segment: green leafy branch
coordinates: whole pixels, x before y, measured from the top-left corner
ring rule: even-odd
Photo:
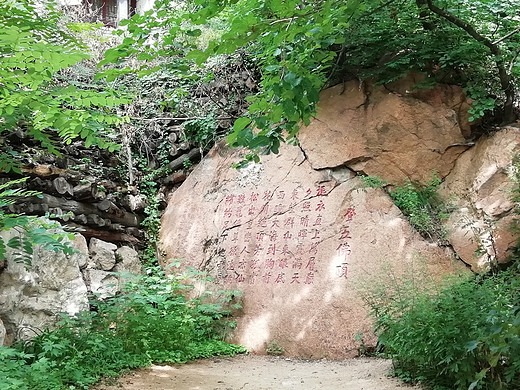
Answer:
[[[121,118],[113,114],[114,107],[130,102],[129,97],[108,89],[102,90],[86,90],[73,85],[63,86],[56,82],[56,76],[59,72],[88,58],[85,45],[76,38],[59,28],[60,13],[54,10],[52,3],[47,3],[43,10],[38,10],[28,1],[7,1],[0,2],[0,133],[9,133],[19,129],[25,132],[50,153],[59,154],[59,145],[67,144],[78,138],[83,139],[87,146],[94,145],[111,150],[117,150],[119,146],[110,135],[110,127],[126,122],[129,118]],[[16,170],[15,155],[0,155],[0,165],[7,171]]]
[[[345,4],[330,0],[305,2],[273,0],[268,2],[257,0],[242,1],[194,1],[195,8],[188,11],[171,10],[169,2],[161,1],[156,3],[155,14],[136,15],[124,23],[126,36],[121,45],[107,52],[105,60],[99,65],[121,64],[124,59],[133,57],[148,61],[162,55],[175,56],[184,55],[184,67],[192,61],[200,67],[211,57],[234,52],[243,47],[261,68],[261,91],[249,99],[251,103],[247,115],[237,120],[227,142],[233,146],[246,146],[257,152],[277,152],[282,141],[294,142],[301,123],[308,124],[315,111],[320,92],[334,63],[337,53],[334,46],[344,43],[342,32],[355,14],[365,7],[359,1],[350,1]],[[200,35],[202,31],[197,27],[219,18],[225,21],[223,33],[208,42],[207,48],[199,48],[188,38]],[[99,75],[110,80],[131,70],[127,67],[120,69],[107,69]],[[156,38],[161,36],[161,28],[164,39],[158,44]],[[250,158],[255,159],[254,152]]]
[[[6,207],[13,204],[22,198],[40,196],[40,192],[28,190],[21,188],[9,188],[13,186],[23,184],[27,178],[21,178],[0,185],[0,231],[5,231],[9,232],[6,238],[0,236],[0,260],[5,260],[9,247],[14,251],[9,255],[17,262],[21,262],[30,267],[34,246],[39,245],[44,249],[56,252],[61,251],[67,254],[71,254],[76,251],[70,244],[69,240],[73,240],[74,236],[72,234],[64,232],[61,226],[57,222],[49,220],[50,215],[44,218],[14,214],[6,212]]]

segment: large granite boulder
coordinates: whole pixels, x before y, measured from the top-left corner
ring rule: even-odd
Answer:
[[[370,287],[371,281],[378,280],[382,283],[392,283],[396,276],[414,269],[417,273],[415,277],[445,274],[454,270],[450,252],[424,241],[412,228],[384,191],[379,189],[363,188],[362,182],[348,168],[314,170],[315,162],[307,158],[299,147],[282,147],[280,154],[263,157],[261,164],[254,164],[240,170],[231,169],[231,164],[239,159],[240,151],[231,151],[222,145],[214,148],[172,196],[162,219],[160,238],[166,266],[168,259],[181,259],[188,265],[207,272],[214,277],[217,288],[241,290],[243,307],[233,339],[256,353],[264,353],[271,342],[276,341],[289,356],[341,358],[357,354],[359,334],[363,334],[367,344],[374,343],[372,325],[360,296],[360,288]],[[325,146],[317,143],[315,150]]]
[[[454,168],[441,187],[441,195],[458,208],[446,223],[448,239],[462,260],[471,265],[473,270],[482,270],[488,268],[490,264],[507,262],[512,250],[516,244],[518,237],[511,228],[517,216],[513,200],[515,181],[515,159],[520,150],[520,128],[509,127],[501,130],[488,137],[479,140],[474,147],[462,154],[457,161]]]
[[[451,170],[458,156],[468,147],[464,137],[469,135],[469,125],[467,121],[467,112],[468,104],[462,89],[457,87],[439,86],[429,90],[417,90],[412,87],[418,80],[410,77],[388,86],[375,86],[352,81],[325,90],[321,94],[317,116],[308,127],[303,128],[299,135],[301,145],[314,169],[320,169],[347,166],[355,171],[374,176],[379,176],[392,183],[398,183],[408,179],[426,182],[435,170],[440,177],[446,176]]]
[[[6,257],[6,267],[0,274],[0,314],[7,332],[6,343],[10,343],[16,339],[23,339],[33,337],[47,327],[51,327],[59,318],[59,313],[66,313],[72,315],[88,308],[87,297],[87,290],[80,269],[80,264],[85,263],[85,254],[80,252],[71,255],[45,250],[39,246],[35,246],[31,260],[31,264],[27,265],[14,261],[15,257],[9,250]],[[73,243],[78,249],[85,248],[86,244],[83,237],[78,235]],[[6,240],[18,233],[12,230],[7,232],[2,232],[2,237]]]

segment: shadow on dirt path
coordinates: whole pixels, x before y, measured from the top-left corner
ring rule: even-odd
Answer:
[[[182,365],[164,366],[155,366],[130,373],[120,378],[117,385],[109,386],[103,385],[97,386],[92,390],[261,390],[277,390],[281,389],[304,390],[419,390],[419,387],[411,387],[396,379],[387,376],[392,364],[389,360],[360,358],[340,361],[287,359],[282,357],[256,356],[238,356],[231,358],[217,358],[201,360]]]

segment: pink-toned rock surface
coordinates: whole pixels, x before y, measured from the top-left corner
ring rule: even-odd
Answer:
[[[411,73],[406,77],[395,82],[386,85],[384,89],[406,96],[415,98],[433,106],[447,108],[455,112],[458,124],[460,127],[463,135],[468,138],[471,137],[471,126],[475,123],[469,121],[469,109],[471,105],[471,100],[466,96],[461,87],[453,85],[441,84],[436,84],[431,88],[417,88],[417,85],[424,82],[425,75]]]
[[[469,135],[469,126],[467,120],[467,101],[460,88],[440,86],[430,90],[412,90],[415,80],[409,78],[386,87],[366,85],[360,86],[359,82],[353,81],[330,88],[322,92],[317,116],[308,127],[302,129],[299,135],[300,142],[314,169],[338,167],[344,165],[368,175],[380,176],[393,184],[408,179],[423,182],[427,181],[435,170],[442,178],[450,172],[458,156],[467,148],[464,135]]]
[[[517,237],[511,231],[511,225],[516,218],[513,208],[512,191],[514,184],[512,176],[513,160],[520,150],[520,129],[509,127],[477,142],[475,146],[460,156],[454,168],[441,187],[440,193],[459,209],[447,220],[448,239],[460,257],[475,270],[485,269],[493,261],[504,262],[511,253],[511,249],[515,245]]]
[[[219,146],[212,150],[171,198],[162,220],[160,239],[166,259],[183,259],[186,264],[208,272],[215,278],[216,286],[208,284],[205,288],[240,289],[243,293],[242,306],[233,340],[258,353],[265,353],[269,343],[275,341],[284,348],[286,355],[314,358],[341,358],[355,355],[360,344],[355,337],[363,333],[365,343],[374,344],[371,322],[359,295],[359,288],[366,289],[374,279],[390,283],[394,277],[412,269],[435,275],[453,271],[450,253],[426,242],[411,228],[400,212],[382,190],[362,188],[362,182],[345,169],[334,172],[327,169],[315,171],[298,147],[283,147],[280,154],[262,157],[262,162],[240,170],[231,169],[231,164],[239,159],[239,152]]]

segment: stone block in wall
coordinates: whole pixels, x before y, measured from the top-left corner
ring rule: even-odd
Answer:
[[[79,253],[75,254],[75,258],[77,259],[78,265],[81,269],[85,268],[87,265],[89,257],[88,254],[89,252],[87,242],[84,236],[80,234],[76,234],[73,241],[74,241],[74,247],[78,249]]]
[[[73,189],[74,198],[79,201],[87,199],[91,199],[93,198],[92,193],[92,187],[93,185],[90,181],[86,183],[76,185]]]
[[[119,280],[118,276],[111,272],[104,271],[95,269],[88,269],[84,271],[86,278],[88,281],[91,293],[96,294],[102,299],[113,296],[120,290],[119,285]]]
[[[113,270],[116,272],[126,272],[131,273],[137,275],[142,274],[142,265],[140,261],[138,253],[134,249],[127,246],[122,246],[116,250],[116,258],[118,262]]]
[[[129,194],[123,198],[123,206],[126,206],[125,207],[133,212],[139,212],[143,211],[147,204],[147,201],[145,196],[138,194],[140,195],[135,195]]]
[[[108,271],[112,270],[116,263],[115,251],[118,247],[114,244],[103,241],[96,238],[91,238],[89,246],[89,251],[91,258],[91,263],[90,268],[99,268],[102,270]]]
[[[73,187],[64,177],[58,177],[53,180],[53,186],[56,192],[61,195],[72,195],[74,194]]]

